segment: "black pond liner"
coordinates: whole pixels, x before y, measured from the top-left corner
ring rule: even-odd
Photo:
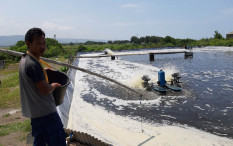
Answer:
[[[53,94],[56,105],[57,106],[63,103],[64,96],[66,92],[67,86],[68,86],[70,82],[69,77],[65,74],[59,71],[50,70],[46,70],[46,72],[48,76],[49,84],[53,83],[57,83],[61,84],[61,87],[56,88],[53,92]]]

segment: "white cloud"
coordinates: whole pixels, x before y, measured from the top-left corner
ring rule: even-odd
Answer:
[[[45,22],[40,26],[44,29],[53,30],[57,30],[61,31],[66,30],[70,30],[75,29],[73,27],[61,25],[56,24],[49,22]]]
[[[129,4],[122,5],[121,8],[136,8],[140,7],[140,6],[136,4],[128,3]]]

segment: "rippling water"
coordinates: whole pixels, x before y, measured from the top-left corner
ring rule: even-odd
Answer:
[[[155,55],[155,61],[149,62],[149,55],[122,56],[114,61],[109,60],[109,58],[91,59],[84,60],[87,64],[90,70],[103,74],[122,82],[127,83],[127,78],[131,78],[128,82],[133,84],[132,80],[137,80],[141,76],[136,76],[136,72],[142,71],[143,73],[152,76],[150,77],[157,76],[157,71],[160,69],[164,69],[166,73],[173,73],[169,70],[177,71],[181,74],[182,78],[181,77],[183,91],[181,93],[169,91],[169,93],[162,95],[155,92],[149,92],[139,88],[137,90],[144,93],[144,95],[141,100],[141,105],[138,101],[139,97],[131,92],[114,84],[104,82],[100,79],[92,76],[86,75],[85,80],[89,85],[87,92],[82,93],[82,98],[86,101],[94,105],[98,105],[103,107],[107,110],[123,116],[127,116],[137,120],[141,118],[145,122],[167,124],[184,124],[219,135],[233,138],[233,48],[209,48],[201,49],[193,49],[194,55],[192,58],[185,58],[183,54]],[[100,92],[101,96],[98,95]]]

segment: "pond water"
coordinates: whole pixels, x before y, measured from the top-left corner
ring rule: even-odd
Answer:
[[[155,60],[151,62],[148,55],[142,55],[120,56],[115,61],[105,58],[79,59],[79,65],[94,72],[107,76],[131,87],[143,93],[143,97],[141,98],[134,93],[115,84],[107,82],[99,78],[85,74],[81,80],[86,84],[83,88],[86,89],[79,93],[82,99],[89,104],[102,107],[109,112],[112,112],[118,115],[141,121],[148,123],[156,123],[174,125],[186,125],[212,133],[220,136],[233,138],[233,48],[219,47],[209,47],[205,48],[193,48],[194,55],[190,58],[185,58],[183,54],[155,55]],[[181,76],[181,82],[182,92],[177,92],[169,91],[165,94],[161,94],[151,91],[147,91],[140,87],[142,75],[148,75],[152,78],[152,82],[157,80],[157,72],[161,69],[164,70],[168,81],[172,73],[179,72]]]
[[[175,122],[190,125],[219,135],[223,135],[229,137],[233,137],[233,54],[232,50],[224,50],[224,48],[219,49],[209,48],[209,50],[203,49],[194,49],[194,56],[191,58],[187,58],[185,59],[183,54],[163,55],[155,55],[155,62],[147,62],[148,56],[128,57],[121,58],[129,61],[141,63],[146,64],[150,63],[152,65],[161,69],[169,67],[175,67],[176,71],[177,69],[181,75],[181,79],[183,83],[181,85],[184,91],[188,92],[190,94],[184,94],[185,98],[180,99],[175,102],[170,106],[163,105],[161,109],[155,108],[145,108],[144,111],[145,119],[152,121],[158,122],[162,122],[165,120],[171,123]],[[167,99],[165,94],[164,100],[165,102],[160,104],[166,104]]]

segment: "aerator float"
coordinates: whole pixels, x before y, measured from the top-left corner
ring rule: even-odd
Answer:
[[[182,91],[182,89],[180,85],[181,82],[178,80],[182,77],[179,76],[179,73],[176,73],[172,74],[173,79],[171,81],[167,81],[171,83],[169,85],[165,79],[165,72],[161,70],[158,73],[158,79],[157,84],[151,83],[149,83],[150,79],[148,75],[144,75],[142,78],[143,82],[142,82],[144,89],[145,87],[147,91],[151,91],[153,90],[161,93],[165,93],[169,90],[176,91]]]

